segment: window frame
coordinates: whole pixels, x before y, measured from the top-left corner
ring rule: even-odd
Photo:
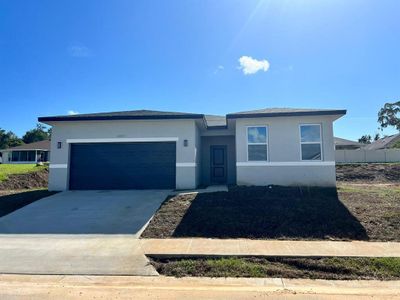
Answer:
[[[323,141],[322,128],[322,124],[320,123],[303,123],[299,124],[299,138],[300,144],[299,142],[300,148],[300,161],[313,162],[320,162],[324,160]],[[318,142],[303,142],[302,139],[301,132],[301,128],[304,126],[317,126],[319,127],[320,135],[320,141]],[[302,150],[302,145],[304,144],[319,144],[321,152],[320,159],[317,160],[303,159]]]
[[[250,125],[246,126],[246,154],[247,162],[269,162],[270,157],[269,152],[269,127],[270,126],[262,124],[264,125]],[[248,134],[248,128],[258,127],[265,128],[266,130],[266,142],[264,143],[249,143]],[[266,145],[266,160],[249,160],[249,145]]]

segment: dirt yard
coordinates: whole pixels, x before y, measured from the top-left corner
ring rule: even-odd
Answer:
[[[0,181],[0,191],[12,190],[31,189],[35,189],[47,187],[48,181],[48,173],[49,173],[47,168],[42,167],[37,171],[24,173],[22,174],[14,174],[8,175],[5,180]]]
[[[243,238],[262,239],[351,240],[400,241],[400,186],[362,186],[340,185],[337,194],[336,189],[279,187],[235,187],[226,192],[179,195],[169,199],[162,205],[142,235],[143,238],[197,237],[220,238]]]
[[[222,238],[283,239],[325,240],[345,240],[400,241],[400,164],[372,164],[368,165],[346,165],[338,166],[338,189],[318,188],[282,187],[278,186],[266,187],[231,187],[229,192],[179,195],[168,199],[160,208],[141,237],[146,238],[195,237]]]
[[[29,165],[17,165],[7,164],[5,165],[0,165],[0,217],[8,214],[33,202],[50,195],[55,194],[47,190],[48,176],[48,168],[44,166],[37,166],[33,164]]]
[[[337,181],[342,182],[374,183],[400,183],[400,163],[396,164],[340,164],[336,166]]]

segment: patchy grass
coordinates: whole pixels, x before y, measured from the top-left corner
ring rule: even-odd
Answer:
[[[215,238],[234,238],[308,240],[363,240],[386,241],[400,241],[400,185],[357,185],[341,184],[338,189],[327,188],[267,187],[235,187],[226,192],[179,195],[171,198],[164,202],[142,235],[143,238],[198,237]]]
[[[4,216],[27,205],[45,197],[55,194],[55,192],[50,192],[45,189],[39,189],[37,190],[1,191],[0,192],[0,217]]]
[[[170,276],[180,277],[189,276],[224,277],[272,277],[295,278],[323,279],[336,280],[369,280],[373,279],[384,280],[398,280],[400,277],[400,258],[367,258],[331,257],[315,258],[293,257],[264,257],[258,258],[254,257],[240,258],[236,257],[216,258],[153,258],[151,260],[154,266],[160,274]]]
[[[7,180],[11,175],[23,174],[40,171],[45,169],[47,167],[43,166],[36,166],[36,164],[0,164],[0,182],[3,181]]]

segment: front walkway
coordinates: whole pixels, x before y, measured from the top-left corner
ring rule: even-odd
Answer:
[[[400,292],[400,281],[350,281],[266,278],[194,278],[190,277],[182,278],[163,277],[101,276],[41,276],[19,275],[0,275],[0,299],[7,299],[25,298],[34,299],[92,299],[96,298],[109,299],[222,299],[314,299],[398,299]]]
[[[226,256],[224,255],[245,256],[343,256],[376,257],[400,257],[400,243],[392,242],[370,242],[354,241],[350,242],[344,241],[290,241],[268,240],[228,239],[186,238],[188,239],[140,239],[141,247],[146,255],[184,255],[188,256],[205,255]]]

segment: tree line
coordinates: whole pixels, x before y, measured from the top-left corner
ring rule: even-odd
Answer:
[[[0,149],[4,149],[21,145],[50,139],[51,135],[51,128],[49,129],[45,126],[41,124],[37,124],[35,128],[28,130],[20,139],[13,131],[7,131],[1,128],[0,129]]]
[[[379,110],[378,115],[378,122],[380,125],[380,131],[384,128],[391,127],[395,127],[400,132],[400,101],[392,103],[387,103]],[[372,142],[379,140],[381,137],[379,133],[376,133],[373,138],[371,135],[367,134],[358,139],[358,143],[369,144]]]

